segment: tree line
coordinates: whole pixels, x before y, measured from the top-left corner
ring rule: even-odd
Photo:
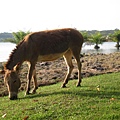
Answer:
[[[5,33],[0,33],[0,41],[1,41],[8,38],[13,38],[13,35],[11,33],[3,32]]]
[[[120,40],[120,30],[118,29],[114,30],[115,31],[111,30],[110,30],[108,34],[108,31],[103,31],[105,32],[101,31],[95,31],[97,30],[89,31],[80,31],[82,34],[84,38],[84,41],[88,44],[95,44],[94,48],[97,49],[101,48],[99,46],[99,44],[101,44],[106,41],[114,41],[116,42],[116,46],[118,50],[120,47],[120,42],[119,44]],[[26,35],[32,32],[28,31],[26,32],[22,31],[19,31],[17,32],[13,32],[12,35],[14,37],[4,39],[3,41],[6,42],[11,42],[17,44],[22,40],[23,40]]]
[[[85,31],[86,32],[81,32],[84,38],[84,41],[88,43],[89,44],[93,44],[91,43],[95,44],[94,48],[97,49],[101,48],[99,46],[99,44],[101,44],[106,41],[112,41],[116,42],[116,46],[115,46],[118,50],[120,47],[120,42],[119,44],[120,40],[120,30],[115,30],[113,33],[109,33],[107,36],[102,34],[101,32],[97,31],[94,33],[87,34],[89,33]]]

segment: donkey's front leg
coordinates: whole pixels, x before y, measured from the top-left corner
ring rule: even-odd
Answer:
[[[34,68],[33,72],[33,76],[31,77],[33,77],[33,81],[34,87],[31,93],[34,93],[32,94],[36,93],[36,91],[38,88],[36,75],[36,70]]]
[[[25,95],[28,95],[30,91],[30,84],[33,72],[33,71],[35,68],[35,64],[29,64],[29,68],[27,78],[28,81],[27,82],[26,92]]]
[[[67,65],[68,70],[65,78],[63,83],[61,87],[64,88],[65,88],[67,83],[68,83],[68,80],[74,67],[72,63],[72,56],[71,51],[68,51],[64,56],[65,61]]]

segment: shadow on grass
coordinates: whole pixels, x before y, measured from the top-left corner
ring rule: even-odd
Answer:
[[[46,93],[39,93],[41,94],[37,93],[39,94],[35,93],[37,94],[32,94],[25,97],[19,99],[27,99],[39,97],[44,97],[48,96],[52,95],[50,96],[55,95],[62,95],[60,94],[64,95],[62,94],[66,95],[65,94],[77,96],[75,97],[79,96],[77,97],[93,97],[91,98],[97,97],[101,99],[106,98],[107,99],[111,99],[114,95],[115,98],[120,99],[120,93],[116,91],[113,92],[109,91],[104,91],[90,90],[81,90],[76,92],[75,90],[75,92],[70,90],[71,91],[66,90],[66,91],[55,92],[51,93],[50,92]]]

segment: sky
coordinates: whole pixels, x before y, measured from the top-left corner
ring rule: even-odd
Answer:
[[[20,30],[25,31],[30,31],[34,32],[36,31],[53,29],[70,27],[68,28],[75,28],[79,30],[109,30],[120,29],[120,0],[0,0],[0,33],[5,32],[16,32]]]

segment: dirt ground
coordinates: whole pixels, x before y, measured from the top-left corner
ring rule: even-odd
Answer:
[[[81,57],[82,67],[82,77],[88,77],[101,74],[117,72],[120,72],[120,52],[116,52],[118,53],[104,54],[88,54],[84,55]],[[54,84],[60,81],[63,81],[66,73],[67,72],[67,68],[65,62],[63,58],[61,58],[59,59],[51,62],[47,62],[37,63],[36,65],[37,77],[38,81],[38,85],[40,86]],[[22,85],[21,86],[20,91],[25,90],[27,79],[27,73],[28,67],[26,63],[24,63],[21,68],[20,77]],[[0,97],[3,96],[8,95],[7,89],[3,81],[4,75],[0,75]],[[77,68],[76,64],[75,59],[71,59],[73,60],[74,68],[72,74],[70,78],[70,80],[79,78],[77,76]],[[0,63],[0,69],[4,68],[3,67],[2,65],[5,63]]]

